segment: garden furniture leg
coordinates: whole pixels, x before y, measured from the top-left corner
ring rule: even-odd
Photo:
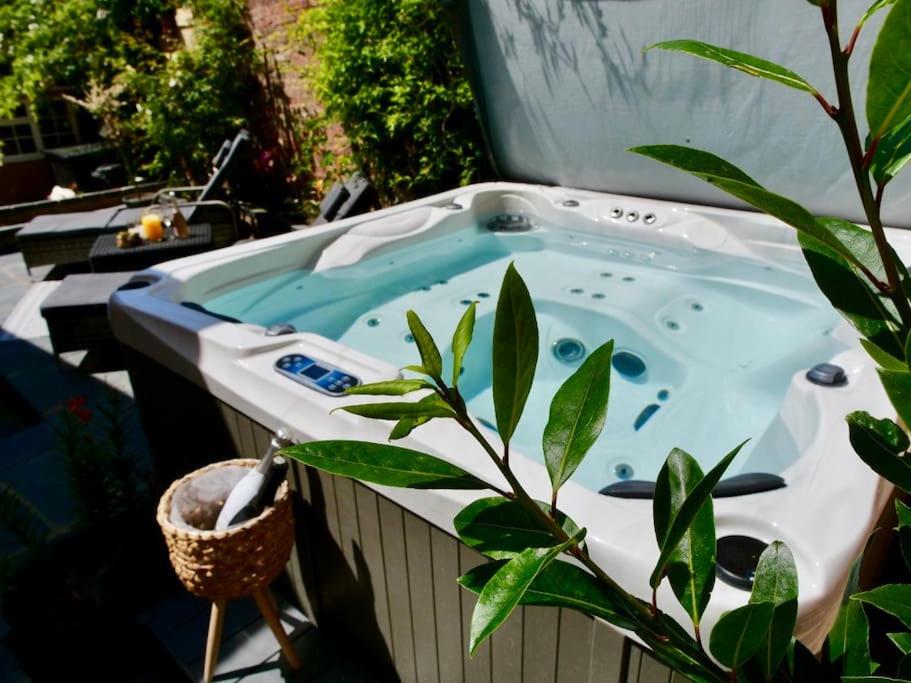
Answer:
[[[216,600],[212,604],[206,648],[204,666],[204,680],[208,683],[212,680],[213,675],[218,656],[226,607],[226,600]]]
[[[253,591],[253,596],[260,611],[279,643],[281,648],[291,668],[295,670],[299,669],[301,665],[299,658],[290,639],[285,632],[280,620],[277,609],[268,592],[268,588],[260,588]]]

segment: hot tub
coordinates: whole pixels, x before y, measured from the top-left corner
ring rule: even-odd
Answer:
[[[817,214],[864,221],[837,129],[810,96],[704,62],[643,50],[660,40],[690,38],[758,53],[831,90],[831,63],[817,8],[788,0],[757,3],[601,0],[580,2],[449,0],[495,177],[524,182],[474,185],[353,219],[166,264],[136,277],[149,286],[116,294],[110,309],[114,332],[125,346],[132,382],[164,483],[201,463],[261,451],[270,431],[283,426],[298,440],[341,438],[386,441],[391,426],[331,410],[352,400],[342,397],[345,385],[391,378],[418,357],[405,323],[405,310],[415,308],[443,346],[468,302],[479,301],[476,336],[460,384],[478,426],[496,441],[490,391],[490,330],[500,279],[512,260],[527,281],[539,315],[541,348],[535,386],[513,442],[512,466],[533,495],[546,499],[551,488],[541,457],[541,436],[551,395],[587,354],[612,337],[617,344],[608,419],[604,434],[561,493],[560,506],[586,528],[591,555],[624,586],[644,598],[656,555],[650,501],[603,494],[631,493],[632,481],[651,482],[671,446],[685,447],[707,468],[745,437],[752,439],[725,476],[756,474],[749,494],[716,499],[717,535],[785,540],[795,556],[800,578],[798,635],[811,648],[818,647],[837,606],[848,571],[891,493],[850,449],[844,416],[854,409],[894,417],[873,365],[854,334],[815,289],[791,228],[743,209],[713,186],[625,151],[630,146],[673,142],[712,151]],[[668,681],[670,673],[612,627],[575,612],[536,607],[521,608],[470,660],[465,656],[473,596],[457,588],[455,577],[483,559],[453,538],[452,517],[476,494],[451,491],[428,492],[368,486],[298,467],[293,471],[301,533],[292,573],[300,599],[322,627],[341,629],[355,646],[405,681]],[[403,445],[430,452],[495,482],[499,475],[474,441],[449,421],[437,421],[415,430]],[[897,227],[911,227],[911,174],[890,182],[882,220]],[[744,604],[748,592],[719,580],[705,618],[708,629],[725,610]],[[833,385],[811,383],[806,372],[822,363],[841,367],[846,379]],[[851,26],[870,1],[841,0],[840,23]],[[889,231],[891,241],[906,263],[911,262],[907,233]],[[687,623],[665,583],[658,603]],[[851,64],[865,64],[874,40],[859,40]],[[857,93],[864,87],[861,68],[851,74]]]
[[[551,395],[589,352],[611,337],[616,345],[608,419],[604,433],[561,494],[561,508],[586,528],[591,555],[629,590],[647,598],[649,575],[657,556],[649,500],[625,499],[598,493],[626,480],[653,480],[670,447],[684,447],[708,469],[742,439],[752,439],[725,476],[750,473],[780,476],[785,487],[716,500],[717,535],[786,541],[795,556],[800,578],[799,638],[818,646],[838,604],[848,571],[891,492],[851,450],[843,417],[853,409],[894,416],[870,359],[859,346],[856,334],[818,293],[790,228],[758,214],[554,187],[498,183],[472,186],[341,222],[171,262],[136,276],[149,285],[115,294],[109,311],[116,336],[126,346],[136,395],[162,472],[172,477],[200,462],[230,456],[226,433],[245,455],[254,455],[269,430],[284,427],[299,441],[337,438],[385,441],[391,426],[330,410],[365,397],[344,398],[342,384],[394,378],[418,356],[404,319],[406,310],[415,309],[443,346],[466,304],[478,300],[477,330],[460,385],[477,422],[496,440],[489,381],[492,320],[500,279],[511,260],[524,275],[538,311],[541,346],[535,385],[513,443],[512,467],[534,495],[546,500],[550,489],[539,446]],[[296,577],[317,618],[352,631],[404,679],[480,677],[476,670],[542,656],[569,663],[572,647],[588,648],[583,659],[591,676],[630,666],[630,650],[609,627],[575,614],[529,608],[476,659],[464,659],[463,632],[472,599],[454,589],[456,573],[481,560],[451,540],[453,516],[478,494],[464,491],[417,491],[358,484],[299,468],[294,478],[305,504]],[[432,453],[495,482],[500,476],[474,441],[449,421],[437,420],[414,431],[402,445]],[[718,581],[705,617],[710,626],[723,611],[745,604],[749,592]],[[822,362],[843,367],[847,380],[832,386],[808,381],[807,370]],[[686,621],[665,583],[658,604]],[[899,254],[911,254],[907,234],[889,233]],[[528,628],[559,615],[560,623]],[[627,655],[608,658],[611,646]]]

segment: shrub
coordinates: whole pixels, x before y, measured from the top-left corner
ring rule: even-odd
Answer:
[[[342,124],[351,146],[350,161],[369,175],[384,202],[405,200],[475,181],[482,175],[483,151],[480,131],[473,109],[471,92],[443,11],[438,0],[328,0],[302,15],[297,36],[315,48],[316,61],[310,75],[328,117]]]
[[[192,0],[185,3],[194,14],[192,46],[172,52],[152,71],[132,70],[126,72],[132,90],[139,94],[141,107],[136,109],[128,122],[145,144],[146,170],[151,174],[165,176],[179,170],[183,176],[199,181],[208,175],[211,156],[225,138],[233,137],[239,128],[249,125],[252,104],[257,87],[256,76],[261,64],[261,58],[246,27],[245,4],[242,0]]]
[[[0,116],[14,112],[25,101],[36,111],[51,92],[63,89],[71,100],[88,109],[101,122],[103,135],[118,147],[129,173],[142,172],[169,179],[197,182],[207,177],[209,160],[224,138],[231,137],[254,117],[258,75],[264,62],[248,31],[244,0],[187,0],[179,4],[193,11],[193,45],[181,46],[174,21],[175,3],[168,0],[70,0],[64,3],[53,0],[14,0],[0,6]]]

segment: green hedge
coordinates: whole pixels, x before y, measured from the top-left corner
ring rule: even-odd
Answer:
[[[261,58],[248,34],[244,0],[182,0],[179,4],[194,12],[194,47],[182,49],[174,32],[162,28],[172,24],[176,2],[159,0],[7,0],[0,5],[0,117],[17,109],[24,98],[38,111],[49,92],[63,87],[101,122],[103,134],[117,145],[130,172],[197,181],[207,177],[209,160],[224,138],[231,137],[250,120]]]
[[[316,91],[330,119],[340,122],[351,145],[351,162],[368,173],[384,202],[402,201],[478,180],[482,174],[484,155],[480,130],[474,113],[471,93],[449,26],[438,0],[324,0],[319,7],[303,12],[299,27],[298,38],[315,48],[316,61],[311,74]]]

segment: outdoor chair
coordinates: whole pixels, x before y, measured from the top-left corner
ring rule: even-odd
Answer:
[[[125,204],[93,211],[39,216],[28,222],[15,237],[27,269],[42,265],[55,265],[87,262],[90,250],[99,235],[123,230],[137,223],[150,206],[158,204],[169,206],[173,204],[183,209],[188,223],[207,223],[212,225],[214,248],[231,245],[238,237],[239,214],[241,207],[232,201],[228,187],[239,164],[246,159],[250,138],[247,130],[241,130],[233,141],[226,140],[213,159],[213,172],[206,185],[165,188],[152,195],[146,205]]]

